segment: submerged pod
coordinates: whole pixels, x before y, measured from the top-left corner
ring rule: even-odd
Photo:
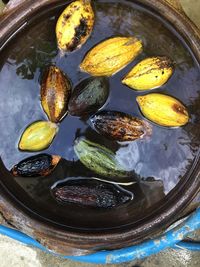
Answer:
[[[11,171],[14,176],[30,177],[41,176],[46,176],[52,173],[52,172],[55,168],[59,162],[61,158],[60,156],[44,154],[40,154],[30,157],[27,158],[21,161],[13,167]]]
[[[94,47],[87,53],[80,66],[81,70],[90,74],[94,76],[111,76],[123,68],[133,60],[135,59],[138,54],[142,51],[142,45],[141,41],[134,37],[114,37],[100,43]]]
[[[68,5],[60,16],[57,22],[56,27],[56,32],[57,42],[59,49],[67,52],[71,52],[79,48],[86,42],[90,35],[92,31],[94,23],[94,13],[91,5],[90,0],[80,0],[72,2]]]
[[[25,151],[40,151],[45,149],[49,147],[53,140],[58,130],[58,128],[56,124],[51,122],[45,121],[36,121],[28,126],[23,133],[19,142],[18,146],[20,150]]]
[[[89,114],[94,113],[104,105],[109,95],[109,83],[106,77],[90,77],[80,82],[75,88],[69,101],[68,109],[70,114],[76,116],[83,116]]]
[[[132,70],[123,78],[122,83],[125,84],[131,88],[137,90],[147,90],[157,88],[161,86],[166,83],[173,73],[174,67],[172,60],[164,56],[160,57],[155,57],[147,58],[138,63],[136,66],[134,66]]]
[[[50,121],[57,123],[58,122],[66,115],[68,103],[71,92],[71,84],[68,78],[58,67],[54,66],[50,66],[46,71],[44,76],[42,80],[41,89],[41,102],[42,106]]]
[[[57,201],[63,204],[66,203],[71,203],[88,207],[101,208],[113,208],[120,205],[124,204],[133,199],[133,195],[130,191],[125,190],[119,186],[106,183],[95,180],[88,178],[76,178],[74,179],[68,179],[64,182],[58,183],[52,188],[52,194]]]
[[[149,123],[143,120],[124,113],[123,112],[111,111],[101,111],[90,118],[90,120],[92,124],[94,129],[100,134],[112,140],[121,141],[121,142],[126,141],[133,141],[140,138],[151,135],[152,129]]]
[[[158,125],[170,127],[176,127],[185,125],[189,120],[189,115],[187,110],[185,106],[179,101],[177,99],[167,95],[156,93],[152,93],[147,95],[142,96],[138,96],[136,99],[141,110],[141,111],[146,118],[158,124]]]
[[[114,153],[105,147],[90,141],[86,139],[76,139],[74,147],[74,150],[77,156],[83,165],[84,165],[89,169],[98,174],[107,177],[114,177],[125,178],[131,175],[131,172],[127,172],[120,164],[116,159]]]

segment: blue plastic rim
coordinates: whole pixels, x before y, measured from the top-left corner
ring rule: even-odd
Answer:
[[[177,248],[189,249],[191,250],[200,251],[200,243],[196,242],[184,242],[182,241],[187,235],[200,228],[200,208],[198,208],[189,218],[179,225],[173,229],[168,231],[159,237],[153,240],[149,240],[140,244],[125,248],[111,251],[103,251],[97,252],[93,254],[82,256],[64,256],[64,258],[70,259],[75,261],[91,263],[100,264],[113,264],[126,262],[141,259],[150,256],[170,247]],[[42,250],[47,252],[52,253],[38,242],[32,238],[18,231],[1,225],[0,228],[0,233],[19,241],[25,244],[36,247]],[[54,254],[57,256],[59,254]]]

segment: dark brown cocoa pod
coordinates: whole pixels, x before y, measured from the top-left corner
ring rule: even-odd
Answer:
[[[61,158],[60,156],[51,155],[45,154],[39,154],[25,159],[21,161],[12,168],[11,173],[15,176],[27,177],[46,176],[50,174],[55,168],[59,162]]]
[[[92,122],[92,127],[100,134],[112,140],[121,141],[121,142],[128,141],[134,141],[134,140],[143,138],[144,136],[151,135],[152,129],[149,123],[144,120],[140,119],[124,113],[123,112],[113,111],[101,111],[90,118],[91,124]]]
[[[73,92],[69,101],[68,108],[69,113],[74,116],[83,116],[94,113],[100,109],[105,103],[109,95],[109,83],[106,77],[91,77],[82,81],[74,88]]]
[[[133,194],[117,185],[111,184],[104,182],[98,181],[94,179],[90,178],[83,178],[79,177],[77,178],[67,178],[64,182],[58,183],[52,188],[52,193],[55,199],[62,204],[67,203],[71,203],[84,206],[99,208],[112,208],[123,204],[133,199]]]
[[[68,78],[58,67],[54,66],[50,66],[46,71],[43,77],[41,87],[41,102],[42,106],[50,121],[57,123],[58,122],[63,119],[63,117],[67,114],[67,110],[69,98],[71,94],[71,84]]]

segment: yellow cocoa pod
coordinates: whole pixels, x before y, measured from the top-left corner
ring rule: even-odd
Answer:
[[[155,57],[147,58],[143,60],[133,67],[133,69],[123,78],[122,83],[128,86],[133,89],[138,90],[147,90],[157,88],[161,86],[166,83],[173,73],[174,65],[173,67],[173,62],[168,58],[164,56],[162,57]]]
[[[63,118],[67,113],[68,103],[71,92],[71,84],[68,78],[58,67],[54,66],[50,66],[46,71],[44,76],[42,80],[41,89],[41,102],[42,106],[50,121],[54,122],[58,122],[63,119]]]
[[[36,121],[28,126],[23,133],[19,142],[18,146],[20,150],[27,151],[40,151],[45,149],[49,147],[53,140],[58,130],[58,128],[56,124],[51,122],[45,121]]]
[[[188,112],[185,106],[179,101],[177,99],[167,95],[156,93],[152,93],[147,95],[142,96],[138,96],[136,99],[143,114],[146,118],[159,125],[163,126],[172,127],[176,127],[185,125],[189,120],[189,117]]]
[[[66,8],[60,16],[57,22],[56,28],[56,32],[58,47],[62,50],[68,52],[74,51],[82,46],[86,41],[90,35],[92,31],[94,22],[94,13],[91,5],[90,0],[80,0],[70,3]]]
[[[100,43],[90,50],[86,55],[80,66],[81,70],[90,74],[94,76],[110,76],[114,74],[123,68],[133,60],[134,60],[137,55],[142,51],[142,42],[134,37],[114,37]]]

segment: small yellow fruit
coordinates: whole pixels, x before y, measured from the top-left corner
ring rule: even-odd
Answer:
[[[56,124],[51,122],[45,121],[37,121],[28,126],[23,133],[19,142],[18,146],[20,150],[27,151],[38,151],[43,150],[49,147],[53,140],[58,130],[58,128]]]
[[[185,106],[176,99],[170,96],[162,94],[156,93],[152,93],[147,95],[142,96],[138,96],[136,99],[143,114],[146,118],[159,125],[163,126],[172,127],[176,127],[185,125],[189,120],[189,117],[188,112]]]
[[[91,5],[89,0],[77,0],[68,5],[67,7],[60,16],[57,22],[56,28],[56,32],[58,47],[62,50],[68,52],[74,51],[82,46],[86,42],[90,35],[92,31],[94,22],[94,13]]]
[[[90,74],[94,76],[110,76],[114,74],[123,68],[133,60],[134,60],[137,55],[142,51],[142,45],[141,41],[133,37],[114,37],[100,43],[90,50],[86,55],[80,66],[81,70]]]
[[[132,70],[123,78],[122,83],[125,84],[131,88],[137,90],[147,90],[157,88],[161,86],[166,83],[173,73],[174,65],[173,67],[173,62],[168,58],[164,56],[162,57],[155,57],[147,58],[138,63],[136,66],[134,66]]]

